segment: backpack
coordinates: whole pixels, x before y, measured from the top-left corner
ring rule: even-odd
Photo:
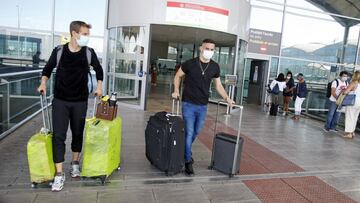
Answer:
[[[272,88],[271,93],[276,95],[279,94],[280,91],[278,83],[273,87],[273,90]]]
[[[336,81],[336,89],[339,85],[339,83],[338,79],[336,79],[332,81],[327,84],[327,90],[326,95],[329,99],[331,97],[331,93],[332,83],[334,81]],[[345,81],[346,85],[348,85],[348,81]]]
[[[86,55],[89,68],[88,73],[88,86],[89,94],[93,92],[96,88],[96,80],[92,75],[93,70],[91,68],[91,59],[92,55],[91,51],[89,47],[86,47]],[[58,68],[59,66],[59,65],[63,51],[63,49],[64,45],[60,45],[56,47],[57,54],[56,57],[56,66],[54,67]]]

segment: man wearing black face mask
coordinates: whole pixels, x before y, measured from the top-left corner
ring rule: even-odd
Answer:
[[[102,96],[102,90],[103,70],[93,49],[86,47],[89,40],[89,30],[92,26],[81,21],[73,21],[70,25],[71,41],[62,47],[62,53],[59,59],[56,59],[60,50],[58,47],[54,49],[42,73],[41,83],[38,90],[41,94],[46,94],[46,82],[49,79],[54,68],[58,65],[55,78],[54,95],[54,99],[52,102],[52,108],[54,132],[53,141],[53,157],[56,168],[56,175],[52,187],[52,191],[58,191],[62,190],[64,184],[65,178],[63,171],[63,164],[64,160],[66,135],[69,123],[72,134],[72,141],[71,146],[72,150],[71,177],[80,177],[79,156],[82,148],[83,136],[87,107],[87,102],[89,94],[88,85],[89,64],[91,65],[96,73],[97,83],[97,88],[94,94],[98,96]],[[87,58],[87,51],[91,51],[91,59],[90,64]]]
[[[177,72],[174,79],[174,90],[172,97],[175,99],[180,98],[179,89],[181,78],[185,76],[182,98],[182,113],[185,125],[185,138],[186,136],[185,145],[185,174],[191,176],[195,174],[192,166],[193,162],[191,148],[194,141],[204,125],[207,111],[207,107],[209,96],[209,90],[211,81],[213,80],[217,91],[230,106],[235,103],[227,94],[222,85],[220,78],[220,67],[215,61],[211,60],[215,49],[215,42],[210,39],[205,39],[202,43],[200,56],[183,63]]]

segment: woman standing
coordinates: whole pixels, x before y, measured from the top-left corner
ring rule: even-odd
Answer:
[[[304,79],[304,77],[302,73],[299,73],[297,76],[298,83],[296,86],[295,91],[296,89],[294,97],[296,97],[295,102],[295,114],[293,118],[292,116],[292,119],[297,120],[301,119],[300,118],[301,112],[301,108],[302,104],[305,99],[307,95],[307,88],[306,83]]]
[[[360,112],[360,84],[359,86],[360,80],[360,71],[356,71],[354,74],[351,82],[345,91],[344,94],[349,94],[353,90],[356,96],[355,98],[355,102],[354,106],[347,106],[345,112],[345,135],[343,135],[343,137],[348,138],[353,138],[355,135],[355,129],[357,124],[358,116]]]
[[[288,115],[289,109],[289,103],[293,96],[293,91],[295,87],[295,85],[292,72],[289,71],[287,74],[286,81],[286,88],[285,88],[283,93],[284,99],[283,115],[286,116]]]
[[[277,114],[279,103],[279,101],[283,101],[278,97],[282,96],[284,88],[286,88],[286,84],[284,74],[282,73],[280,73],[276,79],[272,81],[271,85],[270,83],[271,95],[271,100],[272,102],[270,110],[270,115],[274,116],[278,115]]]

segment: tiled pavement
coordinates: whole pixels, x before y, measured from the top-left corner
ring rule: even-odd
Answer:
[[[30,187],[26,153],[26,144],[30,136],[39,130],[42,118],[38,116],[20,128],[14,133],[0,142],[0,202],[171,202],[280,202],[278,198],[286,195],[285,202],[304,202],[327,202],[329,199],[313,199],[322,192],[315,189],[320,185],[336,197],[342,196],[337,202],[350,201],[349,197],[356,201],[360,201],[360,141],[357,137],[353,140],[344,140],[339,134],[323,132],[321,128],[322,124],[312,120],[304,119],[297,122],[283,116],[271,117],[260,111],[257,107],[245,106],[244,111],[242,134],[246,137],[240,175],[232,179],[218,172],[207,169],[211,156],[210,148],[215,105],[210,105],[207,124],[199,139],[195,143],[193,149],[196,176],[192,178],[179,174],[173,177],[167,177],[150,165],[145,157],[144,134],[144,129],[149,116],[154,113],[128,109],[120,105],[119,113],[123,119],[123,134],[121,170],[114,173],[109,179],[106,185],[102,187],[97,180],[72,180],[67,172],[67,179],[64,190],[58,193],[51,193],[46,186],[36,189]],[[232,127],[226,129],[233,133],[237,127],[237,115],[231,117],[220,115],[220,122]],[[164,105],[171,103],[166,101],[156,101],[151,110],[163,109],[170,110]],[[270,184],[262,184],[268,182],[276,183],[271,188],[278,190],[269,190],[273,198],[263,199],[264,192]],[[278,184],[290,186],[279,191]],[[303,186],[297,188],[295,180],[299,180]],[[225,125],[220,125],[219,130],[225,129]],[[70,159],[69,152],[66,160]]]

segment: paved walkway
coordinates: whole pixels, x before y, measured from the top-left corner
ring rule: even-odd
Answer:
[[[253,106],[245,106],[244,111],[242,134],[245,139],[240,175],[230,179],[226,175],[206,169],[210,162],[215,110],[216,105],[210,105],[207,122],[204,130],[195,143],[193,149],[196,176],[192,178],[179,174],[173,177],[168,177],[150,165],[145,156],[144,130],[148,119],[154,112],[146,112],[119,107],[119,113],[123,119],[122,163],[120,171],[116,171],[108,180],[105,186],[101,186],[100,182],[96,180],[72,180],[69,175],[69,170],[66,171],[67,178],[64,190],[58,193],[51,193],[47,185],[33,190],[30,186],[26,152],[27,140],[40,129],[41,123],[40,115],[30,121],[15,132],[0,142],[0,202],[135,202],[309,202],[360,202],[360,139],[348,140],[342,139],[341,134],[331,133],[325,133],[322,129],[322,123],[307,119],[303,119],[297,122],[282,116],[270,117]],[[228,117],[221,115],[220,120],[219,130],[234,133],[237,128],[237,117],[236,112],[234,116]],[[166,101],[154,106],[151,110],[156,111],[160,109],[170,110]],[[70,152],[66,154],[66,169],[69,169]],[[70,135],[67,146],[69,151]]]

